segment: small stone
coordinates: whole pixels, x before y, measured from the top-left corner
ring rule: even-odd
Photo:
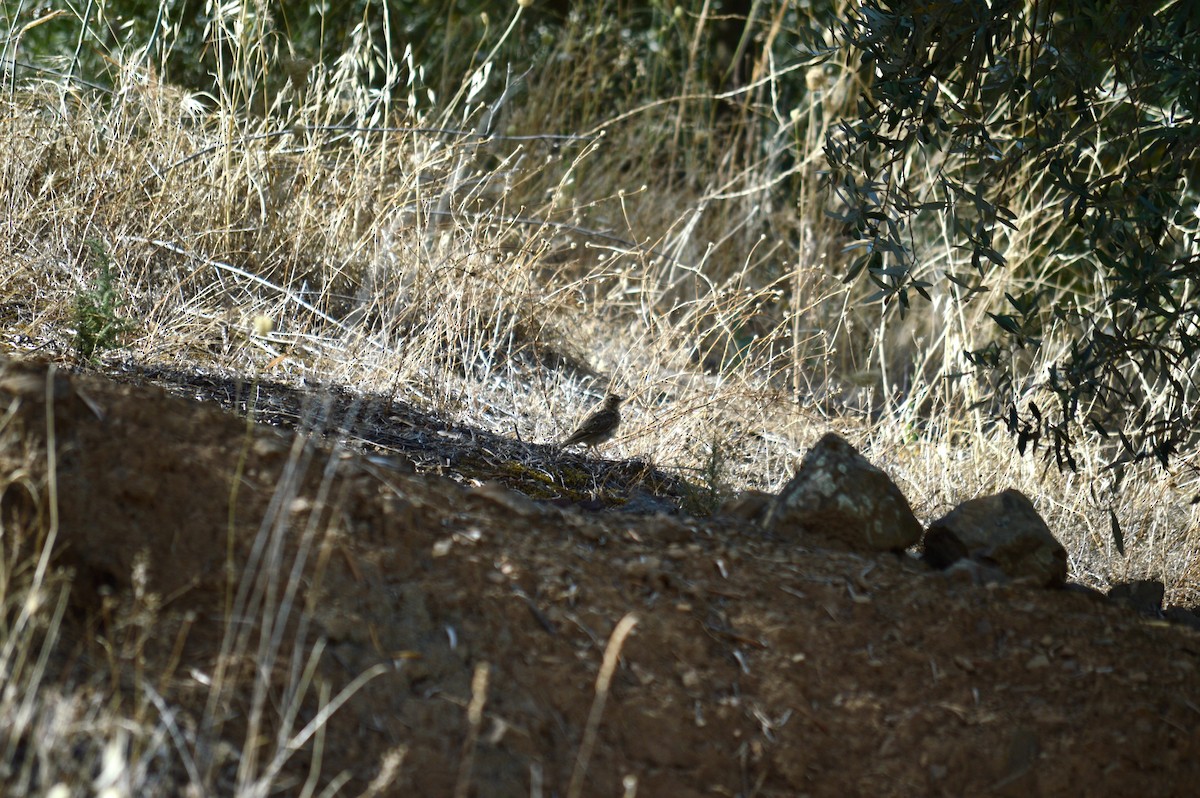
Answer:
[[[625,566],[625,570],[626,574],[632,577],[640,579],[646,579],[655,575],[662,569],[662,561],[658,557],[650,556],[645,556],[631,562]]]
[[[252,451],[256,457],[269,460],[287,455],[291,449],[291,444],[283,434],[272,430],[263,432],[255,437],[252,443]]]
[[[531,499],[523,494],[509,489],[497,482],[490,481],[470,490],[470,496],[481,499],[500,507],[519,517],[525,518],[540,514],[539,506]]]
[[[1193,629],[1200,630],[1200,617],[1193,611],[1180,607],[1171,607],[1164,611],[1164,617],[1171,622],[1180,624],[1189,627]]]
[[[1165,586],[1160,580],[1135,580],[1131,582],[1116,584],[1109,590],[1108,597],[1115,602],[1145,614],[1156,614],[1162,611],[1162,602],[1165,595]]]
[[[673,514],[679,511],[678,504],[671,498],[657,495],[640,489],[635,489],[631,493],[627,501],[619,507],[619,511],[623,513],[642,515],[663,514]]]
[[[689,548],[676,544],[672,544],[665,552],[665,556],[669,559],[676,561],[686,559],[689,555]]]
[[[1009,581],[1007,575],[996,566],[967,558],[958,560],[941,572],[947,580],[960,585],[985,585],[1002,584]]]
[[[715,515],[748,521],[761,521],[766,514],[774,497],[772,494],[763,491],[750,489],[742,491],[724,502],[717,511]]]

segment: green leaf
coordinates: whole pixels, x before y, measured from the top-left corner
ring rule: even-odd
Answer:
[[[1125,555],[1124,537],[1122,531],[1118,518],[1114,511],[1110,507],[1109,511],[1110,517],[1111,531],[1113,542],[1119,554]]]

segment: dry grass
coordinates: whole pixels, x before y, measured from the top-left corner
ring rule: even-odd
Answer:
[[[138,323],[115,356],[293,380],[326,380],[396,394],[445,414],[535,441],[554,440],[612,384],[630,399],[622,435],[610,454],[643,457],[684,472],[702,467],[714,444],[724,452],[726,486],[779,487],[808,443],[829,426],[847,432],[883,464],[903,464],[905,488],[926,519],[965,497],[1014,485],[1030,493],[1071,549],[1079,576],[1094,581],[1160,574],[1179,598],[1194,596],[1186,578],[1194,567],[1190,471],[1182,464],[1127,486],[1113,505],[1129,533],[1129,558],[1110,556],[1103,453],[1083,454],[1078,475],[1057,475],[1039,459],[1021,459],[991,417],[968,408],[990,394],[967,375],[961,353],[991,337],[988,317],[1017,279],[1054,280],[1035,243],[1048,212],[1035,175],[1013,204],[1020,219],[1004,250],[1013,268],[988,275],[991,292],[961,304],[937,280],[933,300],[902,319],[861,302],[871,287],[841,284],[845,243],[817,184],[825,126],[851,101],[857,72],[836,62],[813,70],[800,107],[774,106],[775,67],[763,56],[753,63],[754,80],[744,91],[605,106],[587,83],[600,64],[638,58],[619,37],[577,20],[560,42],[553,71],[516,78],[489,60],[444,101],[427,97],[406,57],[382,59],[365,38],[331,70],[318,69],[267,98],[263,72],[280,59],[257,40],[230,62],[211,96],[188,95],[131,64],[114,69],[111,94],[13,74],[1,133],[7,145],[0,190],[12,213],[0,236],[5,268],[1,283],[14,334],[68,357],[76,298],[96,280],[95,242],[110,257],[124,314]],[[934,220],[921,250],[930,271],[966,271],[943,221]],[[382,104],[362,79],[371,63],[413,85],[407,104]],[[1036,362],[1028,362],[1030,396],[1061,338],[1051,329]],[[257,315],[274,320],[268,337],[249,334]],[[263,115],[239,112],[246,97],[267,108]]]
[[[256,68],[280,63],[261,40],[238,52],[207,97],[182,92],[114,51],[111,92],[12,71],[7,79],[0,122],[0,200],[10,211],[0,230],[0,295],[8,346],[70,360],[76,298],[95,283],[94,241],[112,261],[122,315],[137,322],[111,357],[190,368],[217,368],[284,381],[327,381],[393,394],[451,417],[535,441],[557,440],[611,385],[628,398],[622,432],[606,455],[645,458],[696,477],[719,451],[721,489],[781,487],[810,442],[830,428],[845,434],[892,475],[925,521],[964,499],[1014,486],[1029,495],[1069,551],[1072,578],[1096,585],[1137,577],[1161,577],[1175,603],[1199,601],[1196,483],[1186,462],[1128,481],[1113,499],[1101,451],[1082,452],[1078,474],[1061,474],[1039,458],[1019,457],[1008,434],[985,413],[968,409],[988,391],[965,376],[961,351],[982,344],[1009,277],[997,269],[990,294],[963,305],[938,281],[933,301],[901,320],[861,301],[871,289],[838,280],[849,255],[817,185],[824,129],[852,97],[856,70],[834,63],[810,75],[810,92],[795,109],[775,105],[776,64],[760,55],[749,88],[723,96],[699,93],[610,108],[592,81],[602,63],[639,58],[578,21],[559,44],[553,68],[506,79],[504,65],[488,61],[450,97],[430,100],[402,55],[375,64],[414,86],[407,104],[378,103],[363,78],[373,42],[268,98]],[[129,751],[127,724],[79,698],[41,684],[40,656],[54,641],[66,585],[6,543],[1,574],[0,716],[10,719],[4,745],[31,739],[43,746],[23,758],[50,768],[50,752],[79,736],[115,742],[91,749],[87,760],[136,780],[137,769],[108,761]],[[1039,257],[1037,226],[1046,215],[1031,175],[1016,232],[1005,244],[1013,269],[1028,275]],[[134,749],[151,758],[179,733],[146,691]],[[264,657],[295,657],[293,696],[304,695],[311,652],[280,652],[263,640],[231,639],[229,645]],[[933,222],[922,252],[933,270],[963,272],[962,257]],[[279,762],[246,756],[238,794],[265,794]],[[1127,556],[1112,550],[1109,507],[1125,528]],[[250,604],[265,575],[249,574],[236,601]],[[5,496],[31,488],[17,475],[6,475]],[[287,601],[258,611],[287,615],[293,586],[281,585]],[[250,333],[257,315],[274,320],[268,335]],[[267,113],[242,111],[252,97]]]

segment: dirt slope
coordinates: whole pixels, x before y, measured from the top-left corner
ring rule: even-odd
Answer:
[[[58,373],[47,414],[45,366],[6,363],[0,376],[0,399],[15,408],[0,449],[6,480],[7,558],[38,529],[36,502],[13,488],[16,468],[45,486],[47,418],[52,416],[60,522],[56,563],[75,570],[69,612],[52,667],[56,683],[102,690],[110,706],[131,713],[145,704],[140,680],[149,680],[174,709],[200,776],[211,790],[226,794],[242,775],[268,772],[280,729],[296,734],[315,717],[321,694],[329,700],[361,673],[379,669],[314,735],[280,758],[276,786],[296,795],[319,758],[319,785],[345,774],[343,794],[358,795],[377,775],[388,752],[402,755],[394,779],[380,794],[450,796],[458,783],[479,796],[564,795],[576,766],[605,648],[618,620],[632,612],[638,623],[621,650],[583,782],[583,795],[702,796],[865,795],[1191,795],[1200,781],[1200,638],[1191,630],[1134,614],[1084,593],[958,582],[903,556],[869,556],[783,544],[745,522],[581,509],[563,473],[584,471],[601,490],[590,508],[612,499],[605,467],[531,448],[505,451],[483,432],[474,437],[400,411],[359,406],[356,417],[406,430],[379,459],[376,447],[295,446],[292,432],[250,424],[210,403],[187,401],[155,388]],[[497,481],[532,471],[566,498],[537,502],[452,465],[484,449]],[[173,794],[191,779],[179,755],[156,771],[154,789]],[[299,678],[315,643],[323,646],[308,682]],[[483,713],[471,723],[472,679]]]

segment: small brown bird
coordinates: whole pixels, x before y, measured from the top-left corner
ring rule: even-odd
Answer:
[[[574,432],[559,445],[560,449],[580,443],[590,447],[594,447],[612,438],[618,428],[621,419],[619,409],[622,398],[615,394],[608,394],[602,405],[590,414]]]

